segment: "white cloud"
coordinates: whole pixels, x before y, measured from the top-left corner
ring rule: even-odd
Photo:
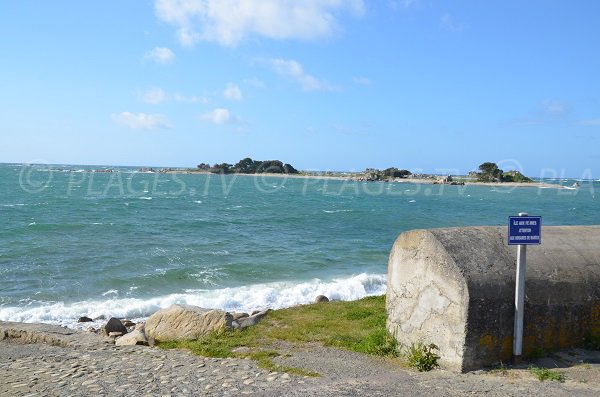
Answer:
[[[265,37],[271,39],[296,39],[311,40],[330,36],[340,30],[337,17],[339,13],[348,12],[358,16],[364,14],[364,0],[185,0],[155,0],[155,11],[158,18],[176,26],[178,39],[184,45],[189,46],[201,40],[216,42],[222,45],[235,46],[247,37],[252,35]]]
[[[542,110],[546,115],[554,117],[560,117],[564,116],[568,114],[570,110],[569,106],[565,103],[560,101],[554,100],[546,100],[542,102]]]
[[[600,119],[590,119],[588,120],[583,120],[579,122],[580,125],[585,126],[600,126]]]
[[[158,114],[135,113],[127,112],[120,112],[122,113],[112,115],[113,120],[119,124],[134,129],[147,129],[166,128],[170,128],[168,121],[164,115]]]
[[[204,97],[192,96],[186,96],[178,93],[174,93],[176,94],[173,94],[173,99],[178,102],[198,103],[207,104],[210,102],[210,99]]]
[[[440,26],[444,29],[453,32],[459,32],[465,30],[465,25],[458,22],[456,20],[453,16],[448,13],[444,13],[440,19]]]
[[[154,87],[146,91],[141,94],[141,100],[146,103],[151,104],[158,104],[169,101],[206,104],[210,102],[209,98],[194,96],[188,96],[177,93],[172,94],[166,92],[162,89],[158,87]]]
[[[291,77],[299,83],[303,90],[308,91],[330,91],[336,88],[325,80],[321,80],[305,72],[301,64],[295,60],[273,59],[270,61],[271,65],[276,72],[281,75]]]
[[[389,7],[395,10],[396,10],[402,7],[403,8],[409,8],[416,4],[421,0],[389,0],[388,3]]]
[[[223,92],[223,96],[227,99],[230,100],[239,101],[243,99],[241,90],[238,86],[232,83],[229,83],[226,87]]]
[[[202,119],[211,122],[215,124],[223,124],[235,121],[235,118],[228,109],[224,108],[216,108],[211,111],[200,116]]]
[[[533,126],[542,125],[559,122],[563,122],[569,119],[571,112],[571,108],[569,104],[563,101],[552,99],[548,99],[543,101],[534,108],[530,110],[530,117],[520,118],[514,121],[514,125],[525,126]]]
[[[166,100],[167,100],[167,95],[162,89],[157,87],[154,87],[144,93],[142,97],[142,99],[145,103],[152,104],[158,104]]]
[[[266,88],[266,84],[262,81],[256,78],[248,78],[243,80],[243,83],[254,87],[257,88],[263,89]]]
[[[161,47],[157,47],[147,52],[144,56],[144,60],[148,60],[160,64],[168,64],[172,63],[175,59],[175,54],[169,48]]]
[[[373,82],[368,78],[363,76],[357,76],[353,78],[353,80],[356,84],[365,85],[369,85]]]

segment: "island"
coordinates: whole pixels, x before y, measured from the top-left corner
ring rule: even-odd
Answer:
[[[247,156],[234,164],[224,162],[211,165],[203,161],[194,168],[183,168],[141,169],[137,172],[141,172],[236,175],[256,175],[297,178],[333,179],[366,182],[388,182],[449,185],[478,185],[516,187],[564,188],[560,185],[536,181],[517,170],[501,170],[495,162],[485,162],[480,164],[477,171],[472,171],[465,175],[445,175],[421,173],[414,173],[409,170],[392,166],[382,170],[375,168],[368,168],[363,171],[325,171],[299,170],[290,164],[279,160],[255,160]]]

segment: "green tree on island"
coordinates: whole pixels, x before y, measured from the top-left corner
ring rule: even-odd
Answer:
[[[234,165],[226,163],[214,164],[212,167],[204,163],[198,164],[198,169],[211,172],[211,173],[224,174],[236,173],[241,174],[279,173],[290,174],[296,174],[300,172],[291,165],[287,163],[285,164],[278,160],[270,160],[264,161],[254,160],[248,157],[241,160]]]
[[[478,182],[532,182],[532,179],[525,176],[519,171],[513,170],[505,172],[498,167],[496,163],[488,162],[483,162],[479,167],[480,172],[476,173]]]
[[[402,169],[401,170],[397,168],[393,167],[389,167],[391,168],[388,168],[383,171],[383,175],[386,176],[394,178],[406,178],[412,174],[410,171]]]
[[[501,182],[502,180],[503,170],[499,169],[496,163],[488,162],[483,162],[479,167],[480,172],[478,174],[478,181],[485,182]]]

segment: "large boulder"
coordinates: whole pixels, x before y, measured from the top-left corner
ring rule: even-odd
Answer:
[[[314,303],[329,302],[329,300],[326,296],[322,295],[319,295],[315,298]]]
[[[116,339],[115,344],[117,346],[123,346],[144,345],[148,345],[148,342],[142,327],[142,330],[136,328],[136,329],[129,333],[123,336]]]
[[[251,326],[258,324],[261,319],[271,310],[269,308],[268,310],[262,311],[252,315],[253,316],[238,318],[232,322],[232,327],[235,329],[244,329]]]
[[[206,309],[196,306],[175,304],[165,309],[161,309],[149,317],[145,324],[145,334],[149,339],[158,341],[177,340],[194,340],[215,331],[230,330],[232,327],[232,314],[221,310]]]
[[[127,328],[123,325],[119,319],[113,317],[108,320],[108,321],[104,327],[104,331],[106,335],[108,335],[112,332],[121,332],[123,335],[127,333]]]

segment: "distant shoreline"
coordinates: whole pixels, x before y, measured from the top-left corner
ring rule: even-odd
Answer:
[[[225,175],[251,177],[271,177],[301,179],[312,179],[333,180],[350,181],[370,183],[372,182],[358,180],[352,173],[346,176],[342,175],[329,175],[307,174],[260,173],[250,174],[241,173],[221,174],[212,173],[205,171],[187,170],[179,169],[161,170],[161,172],[166,174],[211,175]],[[506,187],[510,188],[517,187],[564,189],[562,185],[539,182],[488,182],[466,181],[460,181],[466,186],[477,186]],[[383,183],[408,183],[428,185],[433,185],[437,184],[441,186],[462,186],[460,185],[453,185],[449,183],[441,183],[438,179],[428,178],[412,178],[397,178],[392,181],[375,181]]]
[[[552,183],[540,182],[481,182],[474,180],[465,180],[466,176],[455,176],[455,183],[442,182],[445,177],[444,175],[424,174],[429,177],[415,177],[411,176],[403,178],[394,178],[393,180],[369,181],[358,178],[364,173],[358,172],[337,172],[301,171],[297,174],[287,173],[231,173],[221,174],[193,168],[149,167],[142,167],[138,169],[140,173],[155,174],[211,175],[252,176],[303,179],[335,180],[363,182],[404,183],[409,183],[425,185],[432,185],[451,186],[456,185],[461,186],[483,186],[507,188],[522,187],[545,189],[574,189],[574,187],[561,185]],[[47,165],[72,167],[76,166],[89,167],[99,167],[96,169],[85,170],[88,172],[115,172],[115,167],[137,168],[134,166],[87,165],[74,165],[44,164]],[[25,164],[21,163],[0,163],[4,165],[14,165],[21,166]],[[564,178],[574,180],[577,178]]]

